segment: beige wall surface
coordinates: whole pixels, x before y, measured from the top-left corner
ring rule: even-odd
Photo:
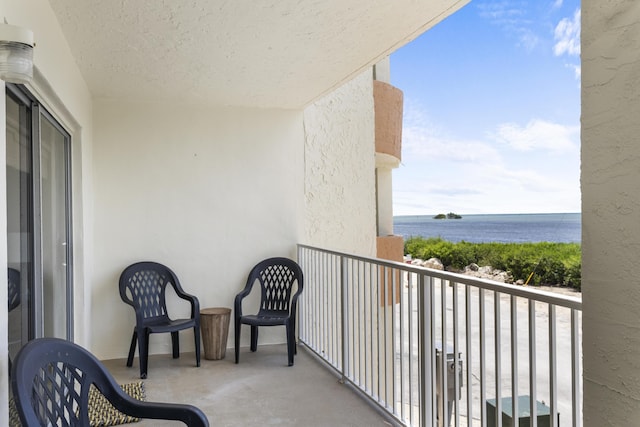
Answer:
[[[375,257],[376,227],[374,115],[372,72],[368,71],[306,108],[304,114],[305,144],[305,212],[304,243],[329,249]]]
[[[96,106],[94,165],[95,181],[95,244],[96,262],[92,301],[93,335],[92,349],[101,358],[122,357],[126,355],[134,321],[133,309],[121,302],[118,292],[118,277],[126,266],[137,261],[150,260],[166,264],[176,272],[185,290],[198,296],[202,307],[232,307],[234,297],[244,286],[249,269],[261,259],[272,256],[295,257],[295,245],[299,240],[303,196],[302,129],[301,112],[281,110],[235,109],[207,109],[185,106],[165,106],[107,101],[97,101]],[[151,338],[151,353],[170,353],[170,340],[168,334]],[[184,333],[184,350],[193,349],[192,335]],[[174,306],[177,314],[188,314],[188,306]],[[282,342],[284,332],[273,330],[273,339]],[[261,342],[270,342],[270,330],[261,335]]]
[[[640,8],[637,0],[619,0],[604,2],[597,0],[582,0],[582,188],[583,257],[582,266],[584,382],[584,423],[586,427],[639,425],[640,416],[640,277],[637,272],[637,264],[640,257],[640,148],[640,120]]]

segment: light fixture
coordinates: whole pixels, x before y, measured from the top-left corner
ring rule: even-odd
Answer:
[[[30,30],[16,26],[6,24],[0,24],[0,78],[6,82],[11,83],[25,84],[30,82],[33,76],[33,34]]]

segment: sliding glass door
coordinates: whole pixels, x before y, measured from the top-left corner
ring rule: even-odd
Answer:
[[[44,336],[71,339],[72,328],[71,235],[70,184],[70,136],[60,125],[29,93],[19,86],[7,85],[6,98],[6,137],[7,216],[9,299],[9,344],[11,357],[30,339]],[[19,285],[12,284],[12,277]]]
[[[70,255],[68,248],[70,234],[69,185],[69,135],[44,111],[40,111],[40,143],[39,147],[40,169],[40,205],[41,217],[40,221],[41,239],[42,290],[43,336],[70,338],[71,300],[71,289],[68,271]]]

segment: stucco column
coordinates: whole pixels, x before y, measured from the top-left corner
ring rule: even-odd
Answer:
[[[637,0],[582,0],[582,206],[583,238],[582,287],[583,291],[584,425],[588,427],[638,425],[640,418],[640,277],[638,270],[640,251],[640,7]]]
[[[393,234],[393,220],[392,197],[392,172],[391,168],[381,167],[377,167],[376,172],[377,200],[378,219],[377,230],[378,236],[387,236]]]
[[[373,85],[373,90],[375,109],[375,131],[376,165],[377,243],[377,257],[401,262],[403,254],[403,237],[393,235],[393,229],[392,170],[399,166],[401,155],[402,129],[403,97],[402,91],[385,82],[374,80]]]

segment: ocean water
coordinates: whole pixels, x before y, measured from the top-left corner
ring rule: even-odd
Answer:
[[[549,214],[500,214],[462,215],[462,219],[433,219],[433,215],[403,216],[394,216],[394,234],[406,237],[437,237],[454,242],[465,241],[474,243],[491,242],[509,243],[538,242],[556,242],[581,243],[581,213],[551,213]]]

